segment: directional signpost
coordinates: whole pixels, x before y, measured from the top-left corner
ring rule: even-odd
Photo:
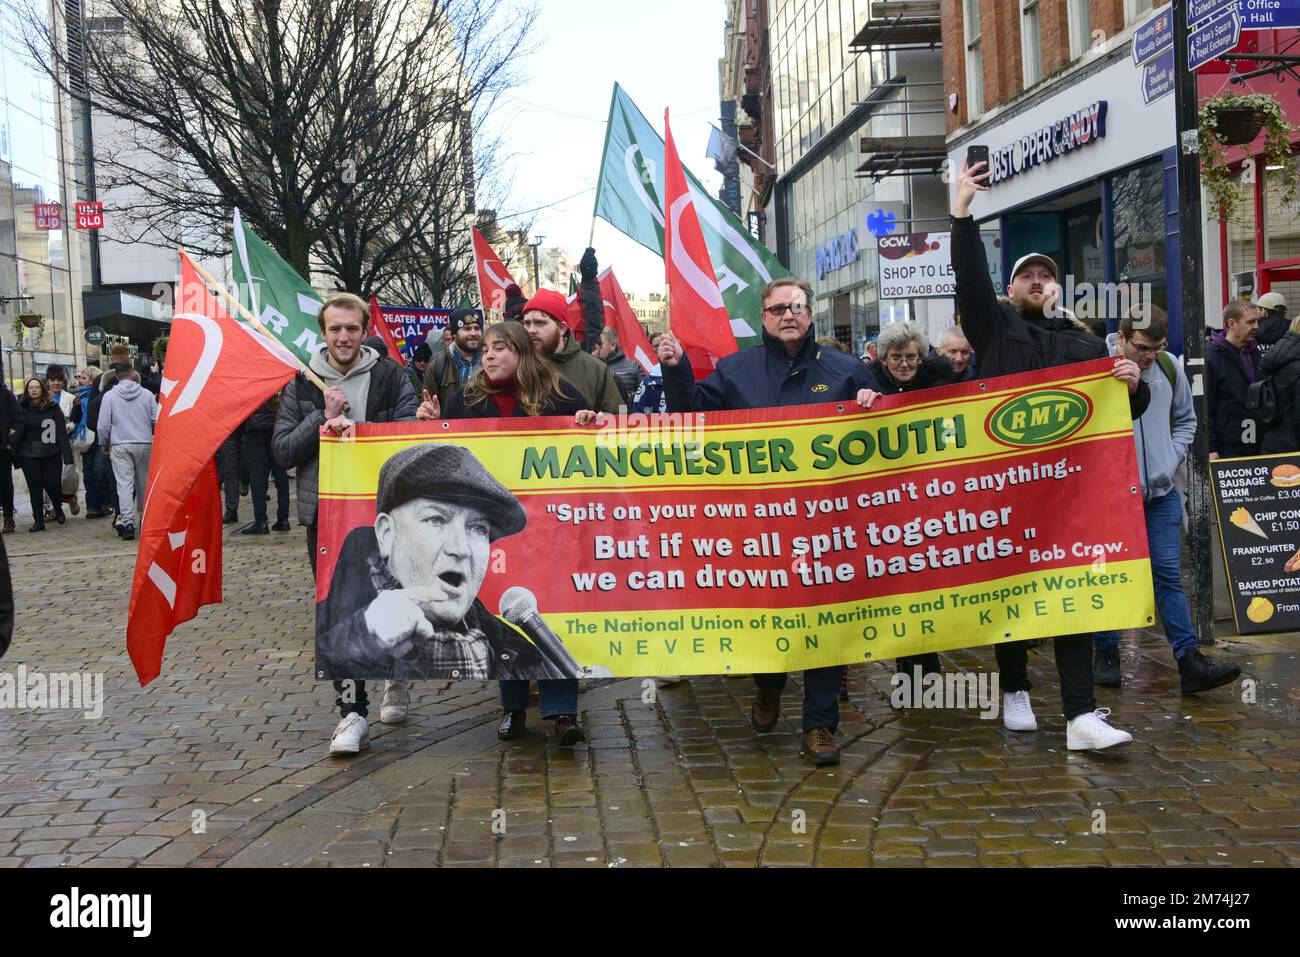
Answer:
[[[1174,38],[1172,8],[1164,7],[1136,29],[1133,36],[1132,49],[1133,62],[1137,65],[1141,65],[1154,59],[1167,51],[1172,50]]]
[[[1300,0],[1253,0],[1238,7],[1242,16],[1244,29],[1271,29],[1300,27]]]
[[[1173,91],[1176,77],[1174,48],[1171,44],[1165,52],[1144,65],[1142,95],[1147,106]]]
[[[1188,53],[1189,69],[1194,70],[1230,51],[1240,43],[1242,21],[1236,5],[1230,9],[1194,27],[1188,34]],[[1197,5],[1193,0],[1189,4],[1189,22],[1191,12]],[[1204,6],[1211,6],[1210,0],[1205,0]],[[1221,2],[1216,6],[1224,6]]]

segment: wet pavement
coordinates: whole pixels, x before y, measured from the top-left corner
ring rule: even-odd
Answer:
[[[371,750],[342,761],[325,753],[336,718],[331,688],[312,679],[311,588],[302,530],[253,538],[226,528],[226,604],[206,609],[171,637],[161,679],[141,690],[124,651],[124,634],[134,547],[119,541],[106,522],[74,518],[42,535],[5,535],[19,606],[15,641],[0,670],[102,671],[107,702],[97,721],[69,711],[0,710],[0,867],[41,866],[787,866],[1284,865],[1300,862],[1300,635],[1233,639],[1214,651],[1243,665],[1242,683],[1183,700],[1164,638],[1137,632],[1123,636],[1123,690],[1098,689],[1098,701],[1137,740],[1122,750],[1093,754],[1067,753],[1049,645],[1029,655],[1039,733],[1015,734],[971,709],[896,711],[888,705],[890,670],[883,664],[855,666],[840,728],[844,759],[838,767],[815,769],[798,756],[799,683],[790,683],[777,732],[755,736],[747,720],[754,687],[746,678],[701,677],[661,690],[638,678],[590,683],[579,701],[590,743],[571,751],[556,748],[533,707],[527,737],[499,743],[496,688],[482,683],[421,682],[413,687],[410,721],[390,728],[373,717]],[[991,671],[990,648],[945,653],[945,670]]]

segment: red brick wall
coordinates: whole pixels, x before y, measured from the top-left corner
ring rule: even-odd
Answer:
[[[1042,43],[1044,76],[1052,75],[1070,62],[1068,13],[1066,0],[1040,0],[1040,27]]]
[[[966,82],[963,9],[961,0],[941,0],[943,74],[944,78],[944,99],[948,134],[966,124],[969,118],[966,100]],[[958,95],[958,110],[954,113],[948,106],[953,93]]]

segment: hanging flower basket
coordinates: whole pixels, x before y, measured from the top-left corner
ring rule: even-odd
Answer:
[[[1267,118],[1267,114],[1262,109],[1225,107],[1217,110],[1216,125],[1217,137],[1222,144],[1236,146],[1248,144],[1258,136]]]
[[[36,328],[42,325],[44,317],[40,314],[28,313],[30,314],[21,314],[17,317],[19,322],[26,328]]]
[[[1294,204],[1300,191],[1300,171],[1292,161],[1290,136],[1296,128],[1287,119],[1280,103],[1275,97],[1262,94],[1226,93],[1203,102],[1198,109],[1198,136],[1202,181],[1213,202],[1207,206],[1206,213],[1209,218],[1234,219],[1243,202],[1237,174],[1225,161],[1225,148],[1251,143],[1263,130],[1265,137],[1260,164],[1279,168],[1277,183],[1283,205]]]

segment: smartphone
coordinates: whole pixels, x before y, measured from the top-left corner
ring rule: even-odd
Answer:
[[[966,155],[967,169],[973,169],[977,163],[983,163],[988,164],[990,159],[989,147],[985,145],[972,145],[968,147]],[[981,172],[987,172],[992,168],[986,165],[985,169]]]

